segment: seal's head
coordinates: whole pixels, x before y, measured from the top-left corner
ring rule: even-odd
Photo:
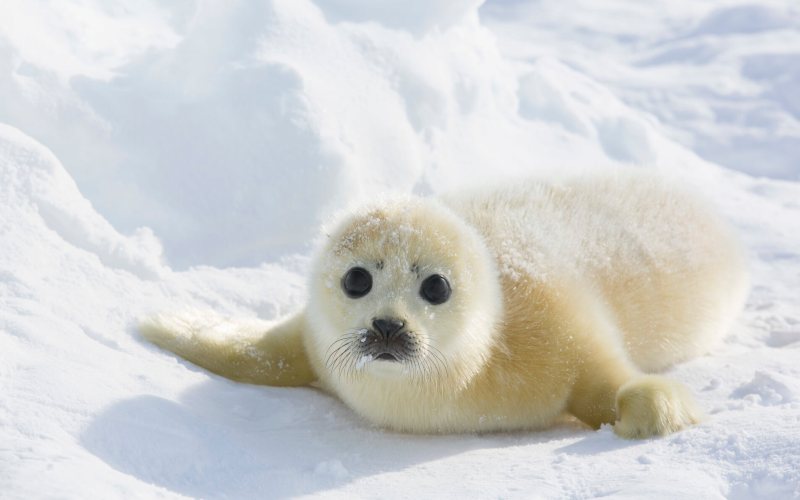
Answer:
[[[308,315],[312,328],[309,350],[334,380],[375,379],[415,379],[429,381],[455,376],[464,385],[488,359],[502,304],[502,294],[494,263],[478,233],[447,208],[436,201],[413,198],[402,198],[370,206],[342,218],[330,231],[316,259],[311,279]]]

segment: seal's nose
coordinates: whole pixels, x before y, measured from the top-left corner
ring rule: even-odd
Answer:
[[[373,319],[372,324],[375,330],[384,336],[388,337],[398,332],[405,326],[405,322],[399,319],[393,318],[378,318]]]

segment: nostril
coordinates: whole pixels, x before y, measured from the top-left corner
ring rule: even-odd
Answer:
[[[405,326],[405,322],[399,319],[391,318],[384,319],[383,317],[379,319],[374,319],[372,323],[374,328],[381,334],[386,336],[390,336],[399,331]]]

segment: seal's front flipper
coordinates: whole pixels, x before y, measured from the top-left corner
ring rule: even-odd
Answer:
[[[610,343],[595,342],[587,344],[585,353],[581,358],[578,368],[579,375],[575,381],[567,408],[570,413],[594,428],[598,428],[603,424],[613,424],[615,433],[622,438],[637,439],[666,435],[683,429],[699,422],[701,418],[688,389],[678,382],[660,376],[641,374],[619,348]],[[591,339],[604,338],[602,332],[596,330]],[[594,325],[599,325],[601,321],[595,321]]]
[[[631,380],[620,388],[616,397],[617,421],[613,428],[617,435],[630,439],[644,438],[652,436],[662,436],[682,429],[697,423],[701,420],[700,414],[688,389],[678,382],[660,376],[644,375]]]
[[[234,320],[206,312],[190,311],[176,314],[161,314],[145,320],[139,324],[139,329],[145,338],[151,342],[219,375],[240,382],[276,386],[298,386],[310,384],[317,379],[311,367],[303,345],[302,334],[305,327],[304,313],[299,313],[275,325],[258,320]]]

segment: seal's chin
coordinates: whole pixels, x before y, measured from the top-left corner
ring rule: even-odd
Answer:
[[[395,380],[399,378],[404,378],[408,373],[409,368],[404,362],[385,359],[375,358],[365,366],[363,374],[369,378],[374,378],[388,380]]]

